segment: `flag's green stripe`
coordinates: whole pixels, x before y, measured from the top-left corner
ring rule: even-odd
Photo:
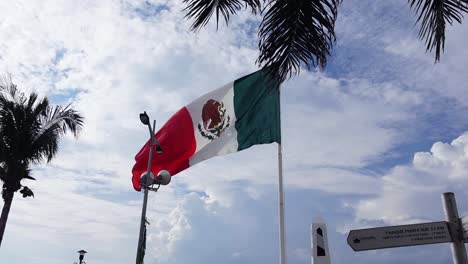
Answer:
[[[275,142],[281,143],[280,105],[279,89],[273,82],[268,80],[262,71],[259,71],[234,81],[234,109],[236,116],[236,121],[235,125],[237,132],[238,150],[242,150],[256,144],[263,144]]]

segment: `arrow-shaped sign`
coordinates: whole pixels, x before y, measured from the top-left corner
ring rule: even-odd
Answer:
[[[442,221],[437,222],[383,227],[355,230],[351,230],[348,236],[347,241],[348,243],[354,251],[358,251],[375,249],[397,247],[420,245],[429,244],[448,242],[452,241],[448,227],[447,222]]]

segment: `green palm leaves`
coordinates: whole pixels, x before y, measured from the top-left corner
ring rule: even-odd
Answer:
[[[206,25],[215,12],[217,23],[221,14],[227,24],[232,15],[243,9],[250,9],[253,14],[261,13],[263,17],[259,30],[259,49],[260,53],[256,63],[265,68],[277,81],[281,82],[300,72],[301,67],[312,68],[326,66],[328,57],[336,39],[334,29],[339,6],[343,0],[183,0],[186,5],[186,18],[193,19],[192,30],[197,30]],[[464,13],[468,12],[468,0],[408,0],[410,7],[417,12],[417,20],[421,25],[419,33],[420,38],[426,42],[426,50],[431,52],[435,49],[435,61],[439,61],[444,48],[445,36],[445,24],[451,24],[455,21],[461,24]]]
[[[30,165],[45,161],[49,161],[57,154],[60,137],[71,131],[76,137],[83,125],[83,117],[70,106],[63,107],[59,106],[51,106],[47,98],[39,98],[36,93],[32,93],[28,96],[17,89],[16,85],[12,84],[10,80],[4,79],[0,86],[0,179],[3,183],[2,188],[2,197],[5,202],[0,217],[0,245],[2,240],[9,212],[15,192],[20,191],[23,197],[35,196],[30,188],[21,184],[22,179],[36,180],[30,174]]]
[[[253,14],[255,14],[260,11],[261,5],[261,0],[184,0],[187,6],[184,10],[187,12],[186,17],[189,18],[195,18],[191,28],[193,30],[197,30],[206,25],[213,14],[216,13],[216,18],[217,24],[219,21],[219,15],[221,14],[224,18],[225,22],[228,23],[230,16],[234,14],[238,11],[244,8],[250,7]]]
[[[40,162],[44,160],[50,161],[57,154],[59,138],[69,131],[76,135],[81,130],[83,123],[83,118],[79,115],[77,111],[68,106],[64,107],[58,106],[51,106],[47,98],[38,98],[37,93],[32,93],[28,96],[17,90],[16,85],[9,83],[0,85],[0,161],[4,166],[8,167],[10,163],[28,164]]]
[[[447,23],[451,25],[456,21],[462,24],[463,14],[464,13],[468,12],[468,0],[409,0],[410,6],[414,9],[418,16],[417,20],[421,25],[419,32],[419,37],[426,43],[426,50],[432,52],[435,48],[435,60],[436,62],[440,61],[440,56],[444,49],[445,39],[445,27]]]
[[[276,1],[272,1],[265,13],[260,27],[259,34],[260,39],[259,46],[260,54],[257,61],[260,65],[264,65],[269,73],[274,76],[277,81],[281,82],[290,77],[300,72],[301,65],[305,66],[309,69],[316,66],[325,67],[328,56],[335,40],[335,36],[334,27],[337,16],[337,11],[340,1],[335,0],[301,1],[281,0]]]

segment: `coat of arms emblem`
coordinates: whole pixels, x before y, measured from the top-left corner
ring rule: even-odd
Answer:
[[[220,137],[223,131],[230,126],[230,117],[226,114],[226,110],[223,102],[219,102],[213,99],[209,99],[204,105],[202,109],[202,122],[198,124],[198,129],[201,135],[206,138],[212,141]]]

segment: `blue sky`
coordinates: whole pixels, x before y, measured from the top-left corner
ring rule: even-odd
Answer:
[[[190,23],[184,21],[181,1],[156,0],[90,1],[16,1],[0,4],[0,72],[11,74],[15,83],[26,92],[34,90],[60,104],[72,103],[86,118],[85,129],[77,140],[68,136],[61,141],[61,151],[52,163],[35,166],[33,176],[39,180],[30,184],[35,193],[33,200],[15,197],[0,254],[0,263],[56,264],[76,261],[78,249],[88,250],[87,263],[129,263],[134,262],[142,196],[133,190],[130,179],[134,156],[146,139],[148,133],[138,120],[138,113],[145,110],[158,122],[158,128],[178,109],[204,93],[256,70],[255,60],[258,55],[255,28],[259,20],[246,12],[234,17],[229,26],[222,24],[217,32],[215,22],[196,33],[189,32]],[[468,29],[465,25],[455,25],[447,30],[446,51],[437,65],[418,39],[414,16],[405,0],[346,0],[341,7],[337,26],[337,43],[325,71],[304,72],[282,86],[282,123],[286,204],[287,256],[290,264],[310,264],[309,227],[313,218],[319,214],[327,222],[333,263],[447,263],[451,258],[448,244],[392,249],[356,253],[345,243],[349,229],[443,220],[440,194],[449,190],[456,193],[461,216],[468,213],[468,138],[466,70]],[[146,263],[178,264],[195,263],[270,263],[278,261],[276,144],[253,147],[243,152],[215,158],[199,164],[177,175],[170,185],[150,195],[148,216],[150,223]]]

